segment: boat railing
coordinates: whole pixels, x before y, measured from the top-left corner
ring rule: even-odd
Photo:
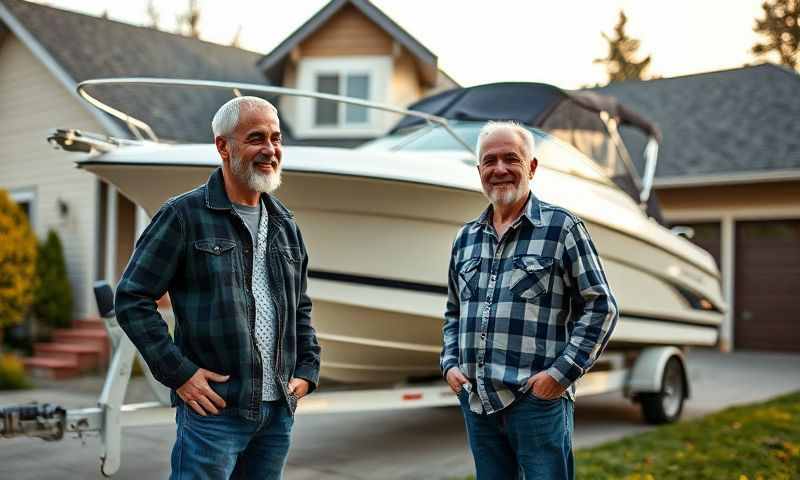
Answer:
[[[471,153],[475,153],[472,147],[454,132],[446,119],[438,116],[394,106],[351,97],[272,86],[245,83],[187,79],[178,79],[143,77],[126,77],[122,78],[108,78],[87,80],[78,84],[76,88],[78,95],[94,107],[124,122],[138,139],[159,142],[159,137],[149,124],[144,121],[116,108],[101,100],[87,91],[88,87],[104,85],[137,85],[160,86],[175,86],[195,88],[209,88],[229,91],[235,96],[241,96],[243,91],[331,101],[393,113],[421,118],[430,124],[436,124],[443,128],[462,146]]]

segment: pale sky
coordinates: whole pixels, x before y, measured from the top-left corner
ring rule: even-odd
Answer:
[[[649,74],[666,77],[739,67],[757,60],[748,52],[757,38],[752,29],[755,18],[761,16],[760,0],[674,0],[667,2],[647,0],[493,0],[489,2],[474,0],[372,0],[375,5],[439,57],[439,67],[464,86],[501,81],[525,81],[550,83],[563,88],[574,88],[607,81],[602,65],[594,64],[593,59],[605,56],[608,44],[601,38],[601,30],[611,34],[620,8],[628,15],[627,33],[641,41],[640,53],[653,55]],[[200,30],[203,40],[229,44],[241,24],[241,47],[258,52],[269,52],[328,2],[321,0],[200,0],[201,14]],[[97,15],[107,10],[111,19],[137,24],[147,24],[147,0],[47,0],[40,3]],[[161,29],[173,31],[176,15],[185,10],[188,0],[156,0],[155,5],[161,16]]]

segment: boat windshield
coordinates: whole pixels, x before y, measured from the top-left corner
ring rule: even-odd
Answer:
[[[575,175],[579,175],[587,179],[604,183],[610,183],[603,169],[569,145],[536,128],[526,127],[534,136],[536,144],[536,156],[540,164],[552,169]],[[369,142],[359,147],[364,150],[395,151],[466,151],[464,147],[445,129],[437,125],[428,125],[403,130]],[[449,125],[454,134],[459,136],[467,145],[475,146],[484,122],[450,122]]]

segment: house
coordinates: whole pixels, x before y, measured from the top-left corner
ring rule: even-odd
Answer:
[[[335,0],[330,2],[257,63],[270,84],[286,87],[365,99],[378,103],[405,106],[421,98],[459,85],[438,68],[436,56],[367,0]],[[292,140],[296,143],[311,143],[319,145],[353,146],[385,133],[400,118],[394,114],[383,114],[355,106],[288,98],[283,98],[279,107],[289,121]]]
[[[96,311],[91,286],[95,280],[106,279],[113,284],[126,265],[136,237],[147,222],[145,214],[116,189],[74,166],[75,155],[53,150],[44,140],[54,128],[74,128],[126,138],[136,138],[136,133],[126,125],[90,107],[74,93],[77,84],[85,79],[134,76],[202,79],[296,87],[355,97],[402,106],[455,83],[438,68],[436,56],[366,0],[332,0],[268,55],[18,0],[0,0],[0,126],[0,141],[6,146],[0,154],[0,187],[9,190],[18,203],[24,207],[39,238],[56,229],[63,242],[70,281],[74,292],[75,317],[92,316]],[[99,87],[94,91],[101,99],[148,123],[164,141],[208,142],[212,139],[210,120],[216,110],[233,92],[168,88],[120,87],[112,90]],[[382,134],[390,125],[389,117],[373,116],[356,107],[337,109],[330,104],[281,100],[282,117],[288,143],[353,145]]]
[[[800,351],[800,315],[796,307],[800,280],[800,74],[776,65],[765,64],[729,70],[647,81],[629,81],[611,84],[596,91],[614,96],[657,123],[664,135],[654,185],[666,219],[670,224],[692,226],[695,233],[693,240],[714,255],[723,274],[724,294],[730,305],[722,331],[722,348]]]

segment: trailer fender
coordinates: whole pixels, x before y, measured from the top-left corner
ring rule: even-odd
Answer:
[[[672,346],[663,347],[648,347],[642,350],[631,369],[625,389],[626,396],[633,397],[640,393],[656,393],[661,390],[664,369],[669,359],[673,357],[677,358],[681,364],[683,372],[683,379],[685,398],[689,398],[690,394],[687,368],[684,354],[679,348]]]

